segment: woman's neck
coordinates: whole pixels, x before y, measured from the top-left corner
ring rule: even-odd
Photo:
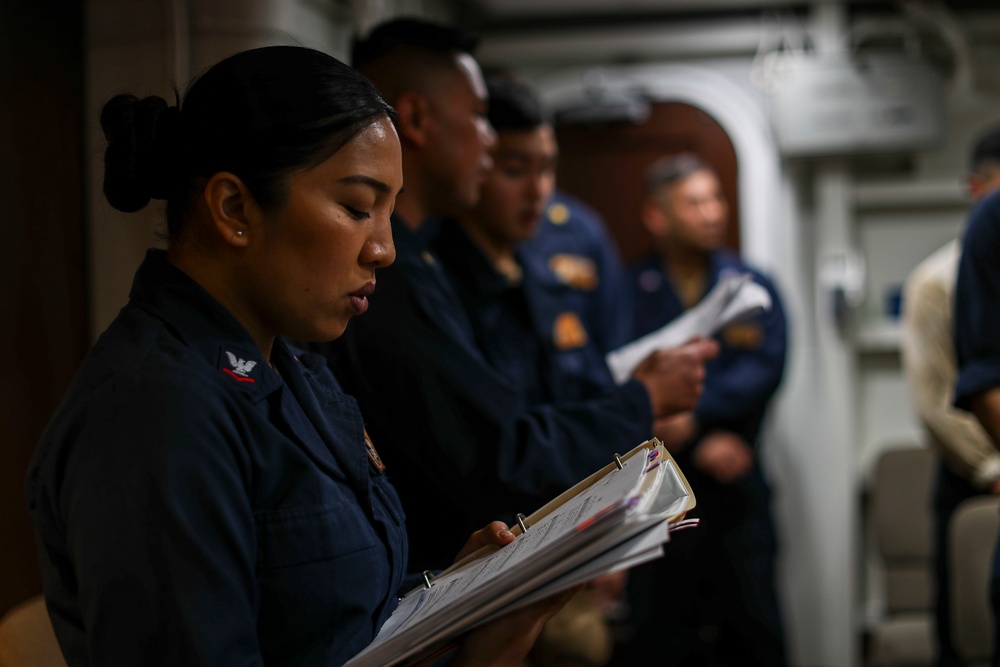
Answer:
[[[208,251],[197,249],[192,243],[172,243],[167,252],[167,261],[186,274],[222,305],[243,327],[254,341],[266,362],[270,364],[275,336],[260,325],[258,318],[240,297],[239,281],[229,277],[236,272],[225,270],[231,264],[223,258],[207,256]]]

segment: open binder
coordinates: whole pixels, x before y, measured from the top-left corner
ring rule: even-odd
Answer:
[[[660,441],[654,438],[640,445],[571,488],[528,516],[518,515],[518,525],[511,528],[517,539],[504,547],[485,547],[435,576],[425,573],[425,585],[406,594],[371,645],[346,663],[345,667],[384,666],[418,664],[428,657],[440,656],[443,648],[468,629],[514,609],[605,574],[628,568],[659,557],[671,531],[698,523],[685,517],[696,501],[687,480]]]

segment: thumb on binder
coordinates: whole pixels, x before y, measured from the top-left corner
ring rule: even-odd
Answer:
[[[489,545],[503,546],[513,541],[516,537],[502,521],[494,521],[472,534],[454,559],[456,563],[461,561],[470,555]]]

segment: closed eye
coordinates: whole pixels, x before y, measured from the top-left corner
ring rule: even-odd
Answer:
[[[364,220],[370,218],[370,213],[361,211],[347,205],[343,205],[343,207],[348,213],[352,217],[358,220]]]

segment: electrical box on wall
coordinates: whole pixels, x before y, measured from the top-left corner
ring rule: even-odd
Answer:
[[[918,150],[936,145],[944,139],[944,83],[935,70],[919,59],[892,54],[845,54],[828,56],[806,55],[781,58],[771,73],[770,102],[771,119],[780,152],[787,157],[815,157]]]

